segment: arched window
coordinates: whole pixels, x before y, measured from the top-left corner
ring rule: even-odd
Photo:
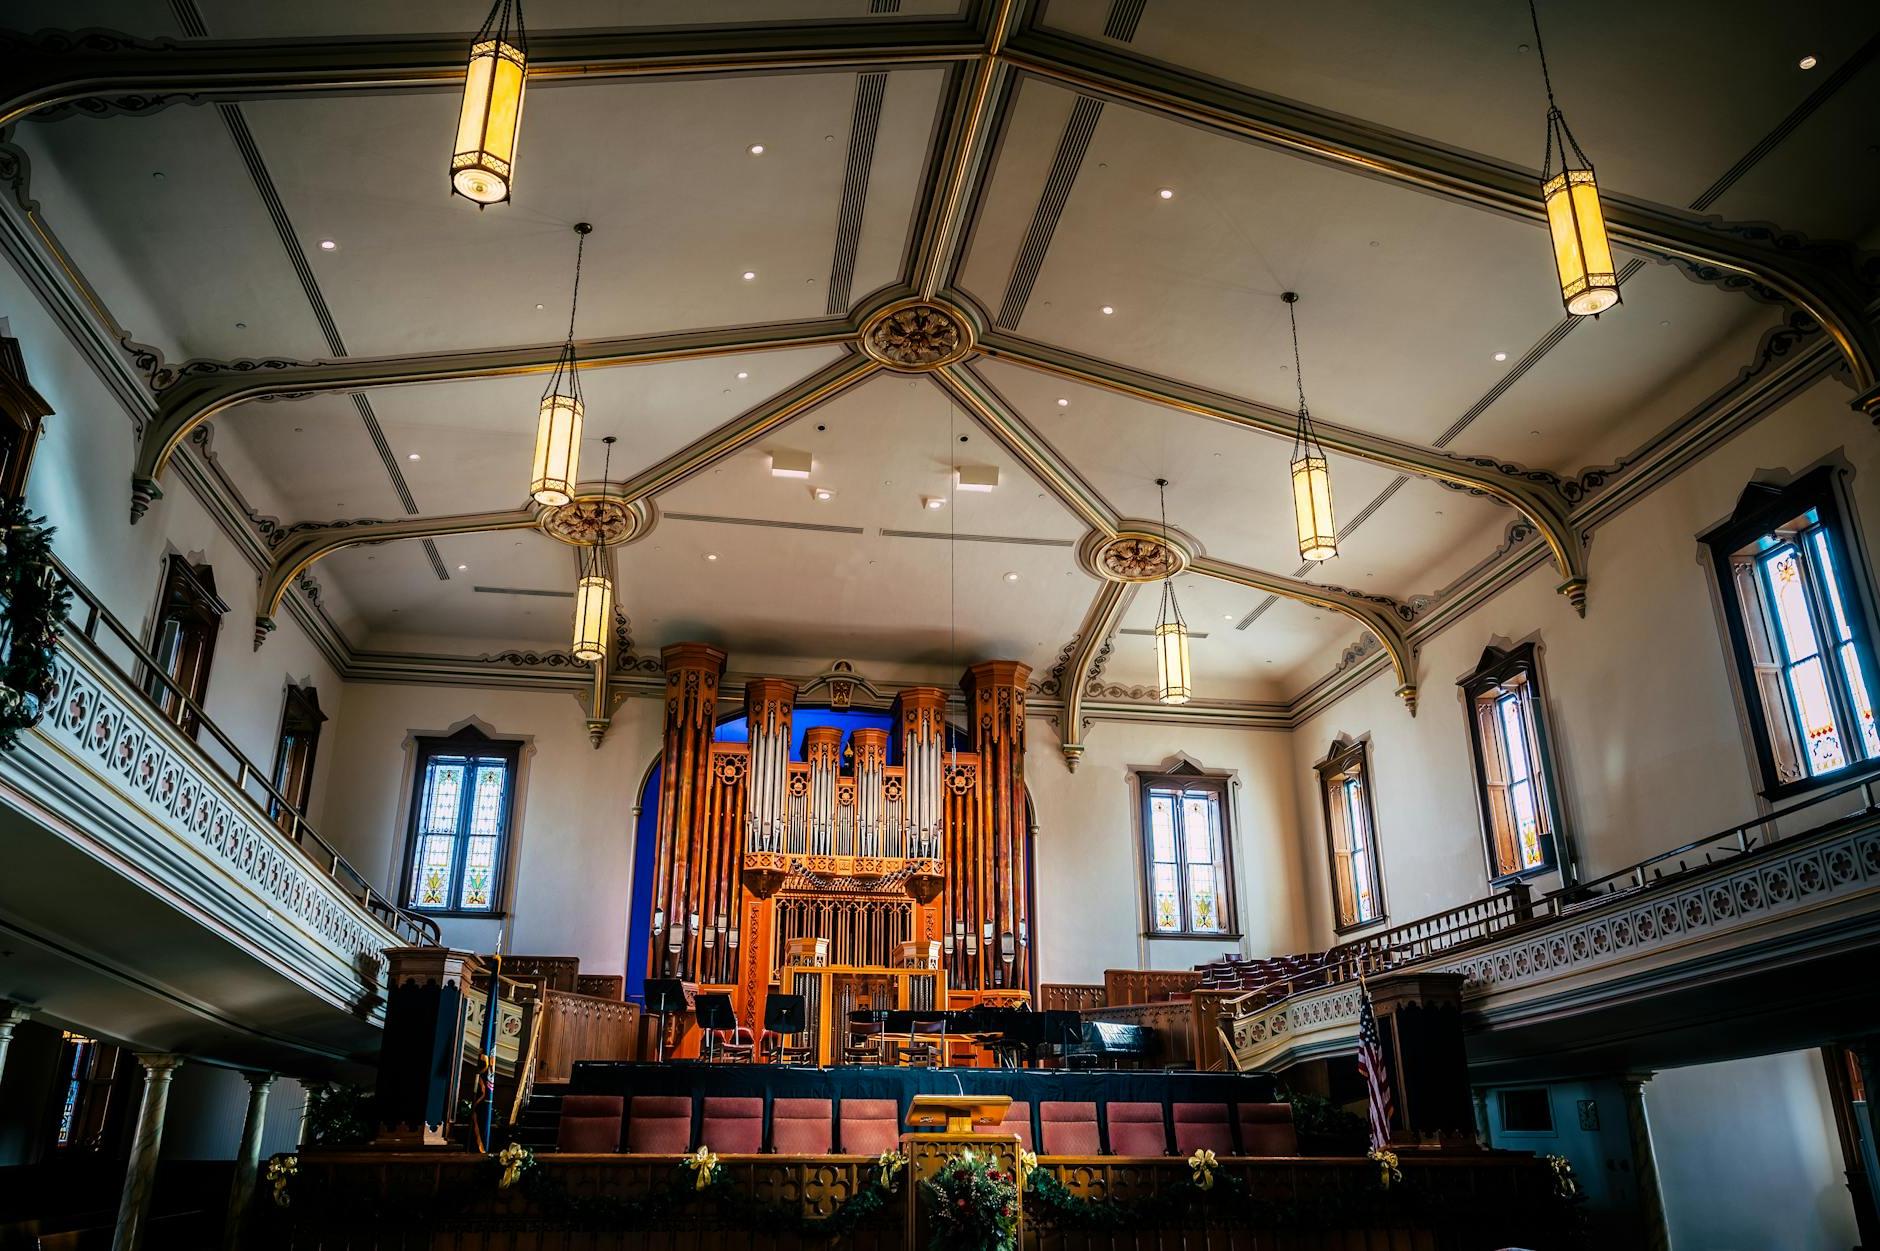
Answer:
[[[1341,932],[1376,923],[1385,917],[1380,861],[1378,856],[1366,741],[1335,740],[1326,758],[1317,765],[1324,808],[1334,904],[1335,929]]]
[[[1561,823],[1537,650],[1532,642],[1510,649],[1487,647],[1475,671],[1460,683],[1465,701],[1491,880],[1497,883],[1552,870],[1559,864],[1565,833]]]
[[[406,906],[417,910],[490,916],[501,909],[520,742],[493,740],[470,726],[446,738],[418,738],[404,898]]]
[[[159,671],[145,676],[145,692],[172,722],[194,737],[199,727],[198,710],[204,702],[220,624],[229,607],[217,596],[213,571],[207,564],[194,565],[180,555],[171,555],[165,562],[165,574],[148,649]]]
[[[1230,937],[1238,933],[1231,864],[1227,778],[1209,775],[1185,762],[1167,772],[1139,772],[1144,875],[1144,907],[1147,931],[1151,937]]]
[[[304,818],[311,794],[315,759],[321,725],[326,719],[319,706],[315,689],[290,684],[286,689],[272,782],[277,794],[287,802],[287,807],[271,802],[271,815],[282,831],[293,835],[297,814]]]

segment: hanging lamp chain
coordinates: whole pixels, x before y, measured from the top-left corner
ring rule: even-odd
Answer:
[[[1166,494],[1167,478],[1157,478],[1160,520],[1163,533],[1165,570],[1161,606],[1158,616],[1158,624],[1166,624],[1171,620],[1185,626],[1175,594],[1172,581],[1175,564],[1166,513]]]
[[[1294,369],[1298,402],[1298,418],[1293,455],[1295,461],[1303,456],[1314,455],[1322,457],[1324,454],[1314,431],[1304,391],[1302,362],[1296,313],[1296,307],[1299,297],[1296,292],[1288,291],[1281,295],[1288,307],[1294,357]]]
[[[1546,147],[1542,173],[1543,185],[1554,176],[1554,159],[1557,152],[1563,169],[1568,167],[1569,150],[1582,166],[1591,169],[1591,164],[1567,125],[1556,100],[1539,24],[1536,0],[1529,0],[1530,17],[1534,34],[1535,48],[1540,64],[1548,106]]]
[[[610,435],[603,439],[605,449],[604,460],[603,487],[595,521],[593,546],[597,551],[603,544],[608,519],[607,502],[610,497],[610,484],[611,452],[616,439]]]
[[[526,57],[527,47],[521,0],[497,0],[476,37],[476,42],[481,43],[493,38],[499,42],[508,44],[520,50]]]
[[[569,326],[566,341],[571,345],[574,340],[580,285],[584,255],[585,241],[592,228],[586,223],[578,223],[575,228],[578,237],[577,252],[577,260],[574,273]]]

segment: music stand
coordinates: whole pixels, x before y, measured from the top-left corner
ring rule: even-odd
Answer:
[[[794,1038],[800,1036],[806,1026],[806,1000],[801,994],[770,994],[765,1001],[764,1030],[782,1037]],[[807,1047],[779,1042],[777,1054],[780,1061],[787,1063],[793,1058],[799,1061],[806,1056]]]
[[[682,1012],[687,1008],[681,979],[667,978],[650,978],[645,981],[644,990],[646,1003],[645,1012],[659,1019],[659,1029],[656,1045],[656,1062],[663,1062],[663,1051],[668,1017]]]
[[[699,1027],[705,1032],[708,1049],[708,1063],[716,1061],[716,1033],[721,1030],[737,1030],[738,1024],[730,996],[724,993],[698,994],[695,1000],[695,1013]]]

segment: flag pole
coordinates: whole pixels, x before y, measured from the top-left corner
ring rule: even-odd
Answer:
[[[482,1106],[475,1122],[479,1151],[488,1152],[493,1146],[496,1077],[495,1058],[498,1019],[500,1011],[500,993],[503,929],[499,927],[490,977],[481,1047],[480,1084],[479,1096]]]

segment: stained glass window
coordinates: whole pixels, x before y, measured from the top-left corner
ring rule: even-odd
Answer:
[[[1221,787],[1211,779],[1178,775],[1145,777],[1145,846],[1149,925],[1154,933],[1227,933],[1231,926],[1230,884],[1227,873]]]
[[[496,908],[510,811],[516,758],[515,745],[490,741],[467,730],[449,740],[420,740],[419,793],[414,797],[413,848],[407,902],[413,908],[461,912],[491,912]]]

